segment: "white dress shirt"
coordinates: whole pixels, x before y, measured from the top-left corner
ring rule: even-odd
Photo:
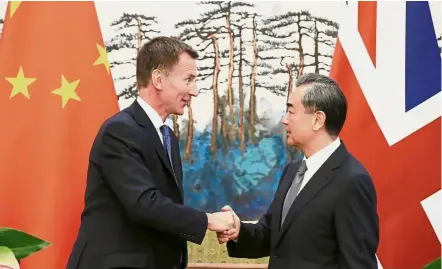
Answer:
[[[304,175],[304,178],[301,184],[298,194],[305,186],[317,171],[325,162],[340,145],[341,143],[339,138],[337,138],[331,143],[325,147],[308,158],[307,159],[304,155],[304,159],[306,162],[307,170]]]
[[[162,144],[163,142],[163,137],[160,128],[164,123],[159,114],[145,101],[142,98],[138,97],[137,96],[137,101],[142,108],[146,113],[152,122],[158,134],[161,141]]]

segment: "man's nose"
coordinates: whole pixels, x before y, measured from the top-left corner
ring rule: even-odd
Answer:
[[[189,93],[190,95],[195,97],[198,96],[199,93],[196,85],[195,85],[190,89]]]
[[[285,114],[281,119],[281,123],[285,125],[287,124],[287,114]]]

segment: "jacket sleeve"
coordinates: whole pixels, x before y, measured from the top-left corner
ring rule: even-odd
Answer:
[[[247,223],[241,222],[240,232],[236,241],[229,241],[227,244],[228,253],[230,257],[243,258],[258,258],[270,256],[271,225],[273,212],[277,210],[274,206],[274,200],[273,200],[267,211],[260,219],[257,223]],[[290,164],[283,169],[280,181],[281,182]],[[280,184],[279,182],[277,193],[278,192]]]
[[[265,257],[270,255],[270,239],[271,233],[270,229],[271,217],[271,213],[269,209],[260,219],[258,223],[241,223],[240,233],[236,241],[228,241],[227,246],[228,253],[230,257],[241,258],[258,258]]]
[[[155,181],[151,173],[144,163],[140,153],[139,147],[134,143],[135,136],[131,127],[126,124],[121,122],[111,124],[105,129],[101,139],[102,142],[99,151],[99,163],[104,179],[108,184],[126,210],[129,218],[133,221],[141,225],[177,236],[194,243],[201,244],[206,233],[208,221],[205,213],[192,208],[175,203],[170,199],[162,195],[155,185]]]
[[[349,268],[372,269],[377,268],[377,260],[375,255],[378,247],[379,239],[379,231],[377,209],[377,201],[375,189],[371,179],[368,174],[362,174],[350,178],[343,190],[342,194],[337,202],[335,210],[335,224],[340,252],[340,268]]]

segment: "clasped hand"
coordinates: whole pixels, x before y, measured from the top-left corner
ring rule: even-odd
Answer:
[[[240,219],[232,209],[230,206],[224,206],[221,210],[221,212],[211,214],[207,214],[208,216],[208,229],[217,232],[218,243],[222,244],[228,242],[229,240],[233,240],[237,238],[239,234],[240,226]]]

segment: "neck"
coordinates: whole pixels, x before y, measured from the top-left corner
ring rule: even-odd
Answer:
[[[139,93],[139,97],[145,101],[148,105],[149,104],[160,116],[164,123],[169,115],[169,114],[157,95],[155,89],[147,88],[143,89],[140,89],[138,93]]]
[[[315,137],[306,145],[302,147],[302,151],[303,151],[306,158],[308,158],[314,154],[327,146],[333,142],[337,137],[326,134],[327,135],[319,135]]]

